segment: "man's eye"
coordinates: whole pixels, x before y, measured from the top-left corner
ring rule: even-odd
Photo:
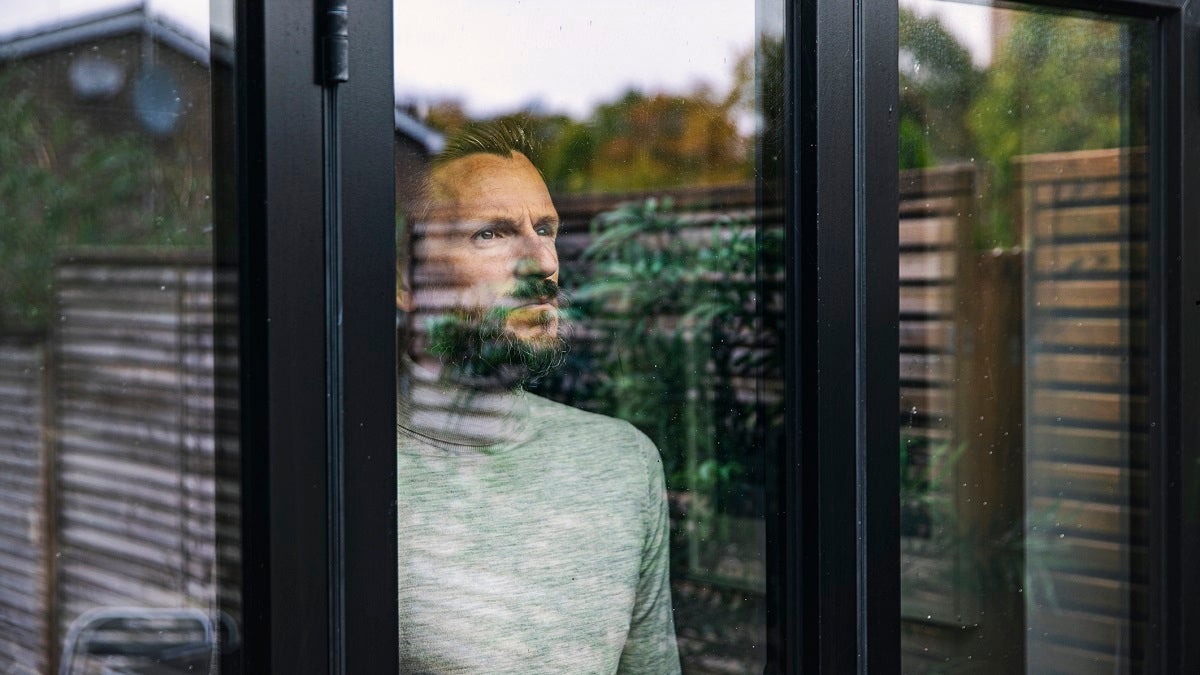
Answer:
[[[477,233],[474,238],[484,240],[490,240],[495,238],[495,230],[484,230]]]
[[[548,236],[553,237],[555,233],[552,227],[547,226],[544,226],[537,228],[536,233],[540,236]]]

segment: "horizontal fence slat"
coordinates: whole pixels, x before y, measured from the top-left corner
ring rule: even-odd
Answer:
[[[1053,246],[1040,246],[1034,249],[1034,269],[1036,274],[1046,276],[1051,275],[1058,276],[1100,274],[1116,274],[1122,276],[1143,273],[1146,268],[1146,244],[1141,242],[1130,243],[1116,242],[1064,244]]]
[[[1145,204],[1109,204],[1101,205],[1066,207],[1039,210],[1033,222],[1033,234],[1039,239],[1045,240],[1087,238],[1096,239],[1113,239],[1126,236],[1133,232],[1145,232],[1147,210]]]
[[[1103,349],[1128,350],[1133,349],[1140,350],[1145,348],[1146,322],[1140,318],[1051,317],[1041,317],[1033,323],[1031,339],[1034,344],[1062,349],[1083,349],[1090,350]]]
[[[1146,528],[1146,508],[1126,505],[1101,504],[1084,500],[1033,496],[1027,505],[1031,515],[1027,516],[1032,522],[1041,524],[1038,536],[1057,537],[1061,539],[1076,537],[1121,543],[1129,541],[1131,537],[1145,537],[1149,534]]]
[[[1145,283],[1141,281],[1115,280],[1048,280],[1035,283],[1034,300],[1036,309],[1041,311],[1058,310],[1107,310],[1117,312],[1128,312],[1134,307],[1144,307],[1146,302]]]
[[[1027,183],[1069,181],[1091,181],[1120,176],[1145,176],[1148,169],[1145,148],[1125,148],[1121,149],[1104,149],[1043,153],[1015,157],[1012,161],[1022,180]],[[1145,194],[1144,190],[1138,194]]]
[[[898,325],[900,351],[926,351],[947,352],[953,349],[953,344],[955,328],[953,322],[949,320],[929,319],[925,320],[901,320]]]
[[[934,281],[947,281],[953,279],[957,274],[957,255],[951,252],[908,252],[899,254],[899,278],[900,282],[917,281],[927,282]]]
[[[1035,419],[1067,423],[1117,425],[1144,427],[1146,419],[1146,398],[1142,395],[1085,391],[1043,389],[1034,389],[1029,406],[1029,416]]]
[[[902,353],[899,356],[900,376],[901,382],[919,382],[936,383],[944,385],[952,383],[955,376],[954,369],[955,365],[953,357],[936,354],[920,354]]]
[[[899,312],[903,314],[949,315],[955,310],[955,289],[951,286],[906,286],[902,285],[899,289]]]
[[[1095,577],[1054,572],[1049,572],[1042,581],[1050,590],[1043,589],[1037,596],[1041,600],[1040,604],[1053,609],[1063,609],[1112,616],[1138,616],[1144,613],[1145,586],[1138,584]],[[1052,598],[1045,596],[1050,592],[1054,593]]]
[[[1130,358],[1125,355],[1035,352],[1029,362],[1028,372],[1032,381],[1039,384],[1083,385],[1112,388],[1120,391],[1143,390],[1147,383],[1146,362],[1141,358]]]
[[[1129,658],[1115,655],[1108,649],[1086,649],[1064,644],[1059,641],[1031,638],[1028,644],[1027,673],[1053,673],[1057,675],[1110,675],[1114,673],[1123,673],[1134,672]]]
[[[904,218],[899,221],[899,245],[901,249],[916,248],[953,248],[957,242],[959,223],[957,218],[948,216],[940,217],[920,217]]]
[[[1120,466],[1109,466],[1059,462],[1035,459],[1029,462],[1030,475],[1027,481],[1031,494],[1049,497],[1061,497],[1086,500],[1098,503],[1124,504],[1129,502],[1140,503],[1146,499],[1146,471]]]
[[[1076,204],[1083,205],[1098,202],[1110,202],[1127,199],[1131,193],[1145,195],[1147,186],[1145,177],[1134,177],[1127,180],[1117,178],[1093,180],[1067,181],[1040,184],[1026,188],[1027,194],[1032,193],[1033,203],[1041,207],[1057,206],[1063,204]]]
[[[1123,430],[1073,427],[1057,424],[1034,424],[1029,431],[1029,451],[1031,459],[1051,460],[1108,465],[1142,467],[1146,461],[1146,435]]]

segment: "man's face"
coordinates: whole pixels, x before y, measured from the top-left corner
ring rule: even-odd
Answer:
[[[424,298],[418,289],[417,305],[427,308],[433,305],[470,311],[503,310],[505,330],[514,338],[534,344],[556,340],[558,331],[558,311],[556,295],[558,260],[555,245],[559,219],[547,189],[538,172],[525,156],[516,152],[509,158],[479,152],[438,166],[432,177],[432,212],[416,253],[432,291]]]
[[[417,225],[414,255],[415,306],[427,317],[428,353],[439,357],[453,378],[480,386],[511,388],[551,372],[565,359],[566,343],[559,335],[558,261],[555,244],[559,221],[546,186],[529,160],[518,152],[509,157],[478,153],[443,164],[434,171],[429,187],[430,215]]]

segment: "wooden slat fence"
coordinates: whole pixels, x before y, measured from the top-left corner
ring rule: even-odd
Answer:
[[[44,340],[41,335],[0,336],[0,672],[24,675],[36,675],[47,671],[46,649],[48,638],[48,595],[46,545],[47,460],[44,434],[45,368]]]
[[[1147,528],[1146,325],[1147,168],[1144,150],[1095,150],[1018,158],[1015,166],[1023,204],[1022,226],[1027,247],[1026,299],[1027,561],[1032,582],[1027,605],[1030,669],[1035,672],[1086,673],[1142,672],[1145,648]]]
[[[982,539],[974,535],[982,525],[978,508],[981,485],[975,476],[992,455],[977,436],[975,416],[988,381],[976,382],[976,363],[988,350],[978,341],[981,302],[996,310],[1007,300],[1019,306],[1019,284],[993,283],[995,261],[979,253],[974,242],[978,208],[976,166],[966,164],[901,172],[898,221],[899,264],[898,325],[899,334],[900,436],[896,446],[904,449],[901,516],[901,557],[902,669],[906,672],[934,672],[987,641],[997,641],[996,623],[982,618],[998,609],[990,596],[981,590],[977,551]],[[987,316],[993,327],[1012,311],[992,311]]]
[[[948,438],[959,451],[952,477],[958,554],[943,551],[940,563],[922,561],[906,546],[905,599],[911,603],[914,576],[928,579],[925,621],[910,611],[903,642],[905,672],[929,672],[974,658],[975,666],[1014,668],[1024,662],[1029,672],[1082,673],[1141,672],[1143,667],[1147,548],[1146,497],[1146,163],[1142,150],[1104,150],[1023,157],[1015,160],[1015,230],[1023,246],[1012,250],[978,251],[963,245],[953,279],[944,284],[906,280],[906,270],[936,269],[930,256],[905,264],[905,242],[905,216],[912,211],[901,192],[901,297],[900,302],[902,414],[919,422],[948,416],[958,420],[943,429],[926,427],[929,438]],[[938,316],[939,310],[951,318],[949,338],[906,325],[906,316]],[[938,622],[938,611],[952,598],[974,598],[978,609]],[[926,372],[954,380],[952,386],[930,395],[911,379]],[[949,346],[951,363],[927,364],[913,358],[940,344]],[[1011,551],[998,544],[1006,531],[1023,532],[1025,547]],[[969,214],[972,206],[957,207],[942,199],[946,212]],[[922,426],[910,423],[908,433],[919,436]]]
[[[975,167],[960,165],[932,169],[903,171],[900,182],[898,233],[899,237],[899,368],[901,439],[908,461],[904,467],[913,483],[922,483],[945,462],[954,442],[958,403],[955,394],[961,333],[958,328],[960,267],[966,262],[974,221]],[[954,586],[962,560],[937,542],[945,539],[952,514],[939,506],[952,498],[954,480],[944,485],[929,485],[926,495],[902,495],[902,612],[905,617],[958,624],[970,610]]]
[[[960,302],[957,281],[966,249],[970,247],[974,215],[975,169],[969,165],[902,172],[899,213],[899,268],[900,408],[903,436],[916,443],[946,443],[950,441],[955,421],[953,396],[958,336],[955,324]]]
[[[72,251],[61,255],[55,270],[56,303],[52,334],[55,476],[57,523],[56,577],[58,641],[78,614],[95,607],[117,606],[214,608],[215,600],[215,410],[212,276],[208,252],[116,251]]]

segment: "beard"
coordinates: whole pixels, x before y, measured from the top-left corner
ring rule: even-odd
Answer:
[[[455,383],[490,390],[512,390],[520,388],[556,371],[565,362],[569,347],[562,335],[565,331],[561,311],[568,305],[568,298],[553,280],[535,279],[521,281],[510,297],[515,301],[512,306],[480,307],[455,307],[428,322],[429,352],[441,359],[447,377]],[[509,324],[515,312],[521,312],[521,319],[542,334],[528,338],[517,335]],[[527,302],[543,302],[550,297],[557,301],[557,312],[547,311],[528,317],[528,311],[520,306]]]

